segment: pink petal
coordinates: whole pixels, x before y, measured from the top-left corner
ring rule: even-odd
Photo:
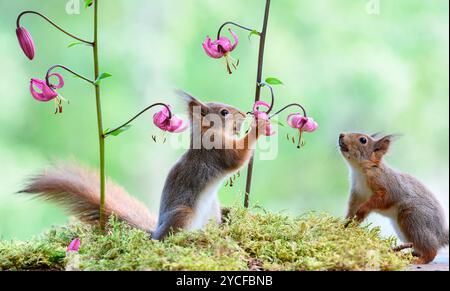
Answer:
[[[19,27],[16,29],[16,33],[20,46],[27,57],[31,60],[33,60],[35,55],[35,47],[33,39],[27,29],[23,27]]]
[[[306,123],[303,127],[303,130],[307,132],[311,133],[317,130],[318,129],[318,125],[317,122],[315,122],[313,118],[308,118],[308,119]]]
[[[267,107],[265,108],[270,109],[270,105],[267,103],[263,101],[260,101],[256,102],[253,108],[254,113],[259,112],[259,107]]]
[[[288,116],[287,121],[289,125],[290,126],[295,129],[302,129],[307,121],[307,118],[306,118],[299,113],[295,113]]]
[[[222,49],[224,53],[227,53],[232,51],[233,50],[233,46],[231,42],[228,38],[224,37],[221,37],[213,43],[219,47],[219,45]]]
[[[183,120],[176,116],[173,116],[171,122],[170,120],[170,125],[168,129],[166,130],[169,132],[175,133],[179,133],[183,132],[188,128],[188,124],[187,123],[183,124]]]
[[[267,122],[265,129],[265,136],[273,136],[275,133],[276,132],[272,130],[272,124],[269,123],[271,122]]]
[[[237,34],[235,33],[230,29],[229,30],[233,37],[235,41],[235,43],[232,47],[230,51],[233,51],[237,46],[239,42],[239,40]]]
[[[58,73],[53,73],[49,75],[49,78],[53,76],[57,77],[58,79],[58,85],[52,85],[53,88],[58,89],[62,88],[64,85],[64,80],[62,76]]]
[[[213,43],[210,37],[207,37],[205,41],[202,45],[207,55],[211,57],[212,58],[218,59],[223,57],[224,56],[224,52],[220,51],[217,44]]]
[[[79,238],[74,239],[72,242],[71,242],[67,248],[67,252],[78,252],[78,251],[80,247],[81,243]]]
[[[47,86],[45,81],[38,79],[32,78],[30,84],[30,91],[32,96],[37,100],[43,102],[47,102],[56,98],[58,95],[55,91]],[[39,92],[35,89],[37,88],[40,92]]]

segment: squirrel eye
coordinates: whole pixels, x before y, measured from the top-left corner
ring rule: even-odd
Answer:
[[[229,114],[229,111],[225,109],[224,109],[220,111],[220,114],[225,117],[226,116]]]
[[[368,141],[367,138],[363,137],[362,136],[359,140],[361,144],[367,144]]]

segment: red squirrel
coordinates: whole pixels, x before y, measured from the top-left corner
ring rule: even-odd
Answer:
[[[212,219],[219,223],[221,222],[221,211],[217,193],[218,189],[227,177],[235,173],[248,163],[253,153],[257,140],[265,126],[265,120],[254,120],[249,130],[243,138],[237,138],[246,114],[233,106],[217,103],[203,103],[187,93],[179,91],[178,93],[186,100],[188,106],[191,125],[191,145],[189,149],[173,167],[167,177],[162,195],[158,222],[145,206],[133,198],[122,188],[109,180],[106,187],[106,213],[109,217],[113,213],[131,225],[151,233],[152,239],[161,240],[171,233],[181,230],[194,230],[201,229]],[[99,218],[99,178],[97,173],[76,165],[59,164],[46,170],[30,179],[28,184],[21,192],[35,195],[61,204],[83,221],[90,223],[97,223]],[[206,142],[220,142],[213,148]]]
[[[401,240],[408,242],[403,248],[410,247],[414,248],[414,254],[419,258],[413,263],[420,264],[427,264],[433,261],[439,249],[449,244],[449,233],[443,208],[430,190],[426,188],[423,184],[413,177],[390,168],[383,160],[395,136],[389,135],[379,138],[377,134],[372,136],[356,133],[342,133],[339,138],[339,144],[342,154],[349,165],[351,174],[351,192],[347,217],[349,219],[355,218],[357,222],[362,222],[370,213],[374,211],[390,218]]]

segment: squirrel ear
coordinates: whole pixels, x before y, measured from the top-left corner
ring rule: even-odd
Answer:
[[[380,139],[375,142],[374,152],[375,152],[381,155],[381,156],[386,154],[388,151],[390,147],[391,143],[399,137],[399,135],[387,135]]]
[[[201,115],[205,116],[208,112],[208,106],[206,105],[190,94],[182,90],[177,90],[176,93],[185,100],[186,104],[187,103],[190,116],[192,116],[196,110],[200,109]]]

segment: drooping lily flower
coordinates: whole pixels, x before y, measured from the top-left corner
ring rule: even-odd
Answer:
[[[259,107],[264,107],[268,109],[270,109],[271,106],[267,103],[263,101],[259,101],[255,103],[253,110],[254,115],[257,120],[260,119],[266,121],[264,136],[273,136],[276,132],[272,130],[272,125],[269,121],[269,117],[267,112],[261,111],[260,112]]]
[[[55,113],[62,113],[62,101],[67,101],[63,97],[56,92],[55,89],[61,89],[64,85],[64,81],[61,75],[57,73],[54,73],[48,76],[50,77],[54,76],[58,78],[58,84],[48,86],[45,80],[35,79],[37,78],[32,78],[30,82],[30,92],[34,99],[41,102],[47,102],[55,99],[55,106],[56,110]]]
[[[288,116],[287,121],[290,127],[294,128],[299,130],[299,135],[298,146],[296,147],[300,148],[302,146],[302,142],[303,132],[306,132],[311,133],[317,130],[318,126],[317,122],[315,122],[313,118],[309,117],[306,117],[299,113],[295,113]]]
[[[239,40],[236,34],[230,28],[229,30],[234,39],[235,43],[233,44],[229,38],[225,37],[220,37],[218,40],[212,41],[210,37],[208,36],[203,44],[203,47],[207,55],[215,59],[219,59],[224,57],[226,61],[227,70],[229,74],[232,74],[231,66],[236,70],[240,62],[231,57],[230,53],[238,46]]]
[[[78,252],[79,248],[80,248],[81,242],[79,238],[74,239],[72,242],[71,242],[67,248],[66,252],[68,253],[73,252]]]
[[[31,60],[33,60],[35,55],[35,47],[33,39],[31,35],[27,29],[23,27],[19,27],[16,29],[16,33],[20,46],[27,57]]]
[[[171,118],[170,117],[171,115],[168,109],[169,108],[163,107],[163,109],[155,114],[153,118],[153,121],[156,126],[162,130],[167,132],[176,133],[180,133],[185,131],[188,127],[188,123],[182,122],[184,121],[177,116],[173,114]]]

